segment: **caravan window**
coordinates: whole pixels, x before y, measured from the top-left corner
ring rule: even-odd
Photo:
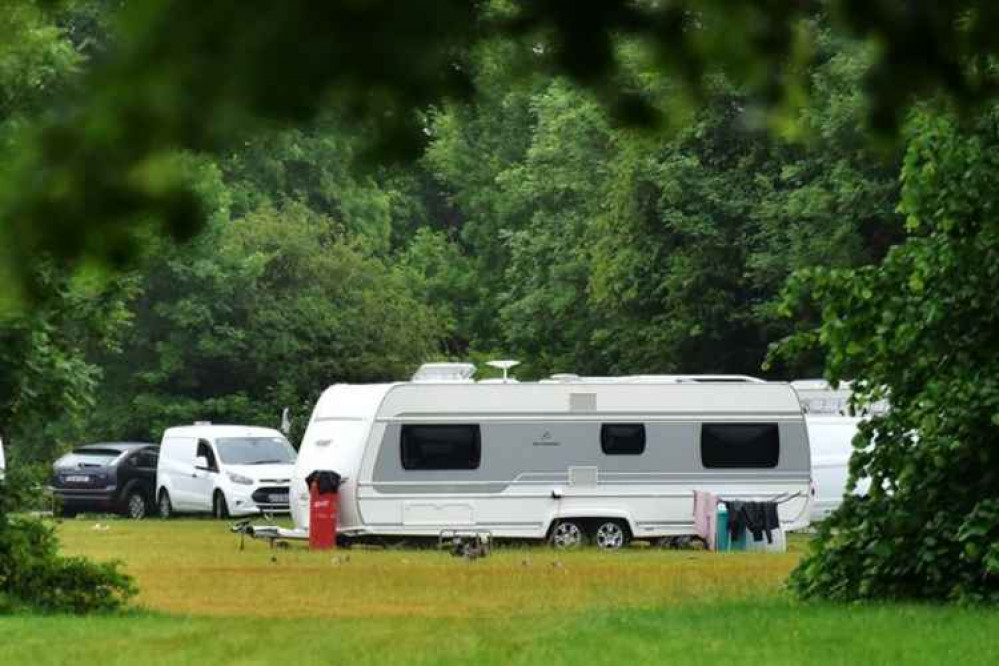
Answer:
[[[644,452],[646,443],[645,428],[643,424],[602,424],[601,429],[601,447],[604,454],[611,455],[639,455]]]
[[[778,424],[773,423],[704,423],[701,428],[701,452],[703,467],[708,468],[775,468],[779,460],[780,441]]]
[[[445,425],[403,425],[401,435],[401,456],[403,468],[407,470],[471,470],[479,468],[481,456],[481,439],[479,426],[475,424],[449,424]]]

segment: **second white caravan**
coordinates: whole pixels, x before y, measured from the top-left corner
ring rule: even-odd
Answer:
[[[291,511],[297,528],[308,529],[309,496],[304,479],[314,470],[329,469],[342,475],[339,533],[344,536],[435,536],[448,529],[488,530],[495,537],[543,539],[549,536],[564,546],[590,539],[605,547],[619,547],[632,538],[646,539],[694,534],[693,490],[709,490],[726,499],[786,500],[778,508],[784,530],[807,526],[811,501],[808,435],[799,402],[790,385],[747,381],[700,382],[692,378],[581,379],[569,377],[533,383],[470,380],[472,367],[461,364],[448,376],[448,366],[437,366],[438,376],[409,382],[374,385],[335,385],[325,391],[316,405],[302,443],[292,479]]]
[[[811,511],[811,522],[822,521],[841,504],[845,495],[849,473],[849,462],[854,449],[853,442],[862,418],[850,414],[850,404],[851,391],[848,383],[842,383],[839,388],[833,389],[826,380],[798,380],[791,383],[798,396],[804,412],[810,440],[815,495]],[[865,479],[854,489],[856,494],[866,494],[869,487],[869,479]],[[886,405],[875,405],[875,412],[885,409]]]

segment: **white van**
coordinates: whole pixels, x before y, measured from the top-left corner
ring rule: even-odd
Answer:
[[[156,496],[160,515],[166,519],[175,513],[211,513],[219,518],[253,515],[265,512],[288,512],[290,479],[297,454],[281,432],[272,429],[246,426],[196,424],[168,429],[163,434],[157,469]]]
[[[306,432],[292,482],[292,515],[297,529],[309,529],[309,493],[304,479],[314,470],[330,469],[343,475],[339,531],[342,536],[436,536],[445,530],[476,529],[504,538],[549,539],[566,547],[589,540],[604,548],[619,548],[631,538],[647,539],[695,534],[692,490],[707,490],[728,499],[780,500],[779,515],[784,530],[806,527],[811,506],[811,471],[807,430],[797,396],[788,384],[762,382],[749,378],[680,376],[591,378],[563,375],[539,382],[472,381],[473,365],[425,365],[410,382],[375,385],[336,385],[326,390],[317,403]]]

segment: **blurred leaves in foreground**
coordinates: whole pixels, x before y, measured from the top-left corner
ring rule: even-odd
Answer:
[[[4,58],[31,88],[61,59],[77,59],[89,42],[78,33],[92,24],[94,4],[114,10],[114,27],[70,96],[6,161],[0,200],[7,292],[17,285],[32,287],[32,262],[42,253],[72,267],[88,261],[119,267],[135,260],[147,228],[187,240],[205,225],[206,214],[172,158],[177,150],[224,151],[265,122],[302,123],[333,107],[345,122],[374,126],[372,155],[415,156],[427,137],[418,112],[448,100],[475,98],[471,60],[478,50],[501,41],[514,45],[522,71],[562,75],[593,91],[619,122],[652,125],[664,108],[642,92],[621,54],[634,46],[651,66],[677,83],[680,97],[703,101],[709,77],[723,71],[765,111],[785,114],[807,101],[809,67],[816,57],[814,20],[826,14],[832,30],[872,42],[877,48],[865,76],[872,128],[893,135],[914,99],[942,92],[967,109],[994,95],[997,6],[986,0],[934,1],[850,0],[732,3],[719,0],[562,2],[514,0],[330,1],[292,0],[249,7],[235,0],[150,0],[143,2],[14,0],[5,4],[2,33],[37,38],[6,40]],[[50,34],[72,23],[78,53],[68,53]]]

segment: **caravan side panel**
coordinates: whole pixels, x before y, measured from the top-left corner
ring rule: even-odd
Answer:
[[[359,521],[369,533],[435,535],[442,529],[473,525],[505,537],[544,537],[552,520],[561,517],[618,517],[628,521],[636,538],[691,533],[693,528],[692,490],[708,490],[732,499],[763,499],[798,493],[798,498],[781,505],[780,515],[787,529],[807,525],[811,475],[807,433],[793,393],[783,386],[784,397],[771,386],[754,386],[765,389],[742,401],[736,393],[745,387],[645,387],[622,386],[593,390],[583,410],[573,410],[575,386],[497,386],[470,399],[469,394],[487,387],[400,387],[387,396],[373,428],[362,466],[356,492]],[[701,460],[701,426],[710,423],[778,423],[781,453],[775,467],[765,469],[710,469]],[[402,427],[413,424],[468,424],[478,426],[481,436],[481,459],[476,469],[404,469],[401,447]],[[636,423],[645,425],[646,447],[640,455],[610,455],[601,450],[601,424]],[[740,409],[712,410],[720,388]],[[673,388],[673,402],[655,392]]]

